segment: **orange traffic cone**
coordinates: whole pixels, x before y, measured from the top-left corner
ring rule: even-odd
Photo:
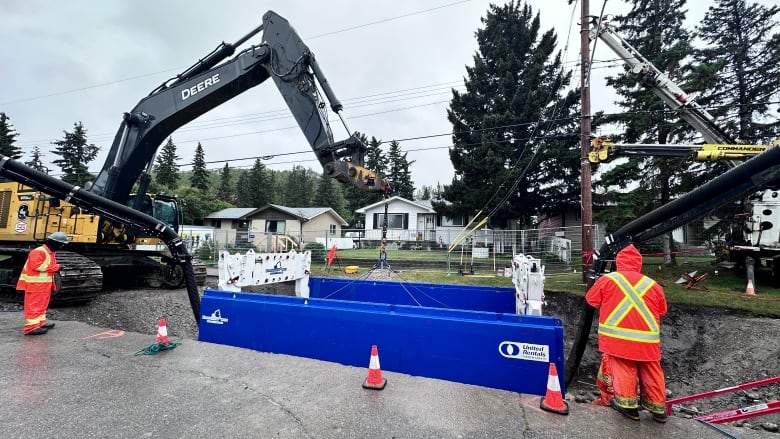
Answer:
[[[367,378],[361,387],[368,389],[381,390],[385,388],[387,380],[382,378],[377,346],[376,345],[372,345],[369,369]]]
[[[547,386],[546,395],[540,399],[540,408],[544,410],[565,415],[568,415],[568,403],[563,400],[561,389],[556,367],[554,363],[550,363]]]
[[[169,344],[169,340],[167,330],[167,326],[165,317],[161,317],[158,326],[156,341],[157,344],[163,344],[167,347]]]
[[[756,295],[753,283],[751,279],[748,279],[748,281],[745,294],[748,295]]]

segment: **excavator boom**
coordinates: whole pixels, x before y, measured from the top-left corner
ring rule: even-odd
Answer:
[[[326,105],[320,93],[320,86],[335,112],[341,111],[342,105],[335,97],[313,54],[286,20],[271,10],[263,16],[263,24],[233,44],[222,43],[212,53],[171,80],[155,89],[124,116],[106,160],[89,191],[122,204],[126,203],[136,181],[141,177],[140,196],[146,191],[157,147],[178,128],[231,99],[271,78],[278,88],[307,140],[323,167],[325,176],[351,183],[366,191],[381,192],[386,184],[376,173],[363,167],[363,158],[366,148],[355,136],[335,143],[327,117]],[[243,50],[231,58],[237,47],[262,30],[263,34],[262,43]]]

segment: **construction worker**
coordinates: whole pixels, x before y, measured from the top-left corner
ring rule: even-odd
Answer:
[[[63,232],[54,232],[45,240],[44,244],[30,251],[17,283],[16,289],[24,291],[24,325],[23,334],[28,335],[43,335],[56,324],[46,321],[46,313],[52,294],[56,287],[53,276],[60,269],[60,265],[56,262],[55,252],[68,243],[68,236]]]
[[[610,401],[610,406],[623,415],[633,420],[639,420],[638,407],[642,407],[652,413],[653,419],[661,423],[666,422],[665,405],[666,400],[664,374],[660,364],[661,357],[660,342],[660,317],[667,313],[667,304],[663,288],[654,281],[641,273],[642,257],[637,248],[630,244],[619,252],[616,259],[617,270],[600,277],[586,293],[586,302],[599,309],[598,347],[604,355],[600,371],[604,376],[602,382],[611,381],[614,396]],[[602,396],[609,393],[602,391]]]

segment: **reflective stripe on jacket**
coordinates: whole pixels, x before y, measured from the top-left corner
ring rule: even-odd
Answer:
[[[47,246],[39,246],[31,251],[23,267],[16,286],[16,290],[21,290],[33,292],[50,292],[53,288],[53,272],[57,270],[51,270],[57,265],[54,253],[49,250]]]
[[[642,263],[642,256],[633,245],[629,245],[618,253],[616,260],[617,270],[601,277],[593,284],[586,294],[586,301],[592,306],[599,308],[599,321],[598,340],[599,350],[604,353],[621,358],[638,361],[657,361],[661,359],[660,340],[660,317],[667,313],[666,299],[662,287],[654,281],[641,273]]]
[[[656,282],[646,276],[642,276],[637,284],[632,284],[620,273],[616,272],[605,275],[614,282],[624,295],[623,299],[599,325],[598,331],[600,335],[641,343],[660,343],[660,332],[659,325],[643,300],[644,296]],[[641,319],[642,325],[636,325],[637,321],[630,321],[627,317],[632,310],[636,311]]]

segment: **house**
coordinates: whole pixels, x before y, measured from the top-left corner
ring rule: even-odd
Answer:
[[[428,245],[448,246],[467,224],[467,218],[462,216],[452,218],[437,214],[432,206],[431,200],[412,201],[399,196],[394,196],[385,200],[357,209],[355,213],[365,215],[364,240],[381,240],[385,213],[385,204],[387,204],[387,241],[410,242],[424,242]]]
[[[253,245],[261,252],[288,251],[301,243],[333,239],[341,236],[341,228],[349,224],[330,207],[319,207],[295,208],[271,204],[259,208],[227,208],[209,215],[203,220],[206,224],[215,228],[214,235],[216,240],[233,245]]]

